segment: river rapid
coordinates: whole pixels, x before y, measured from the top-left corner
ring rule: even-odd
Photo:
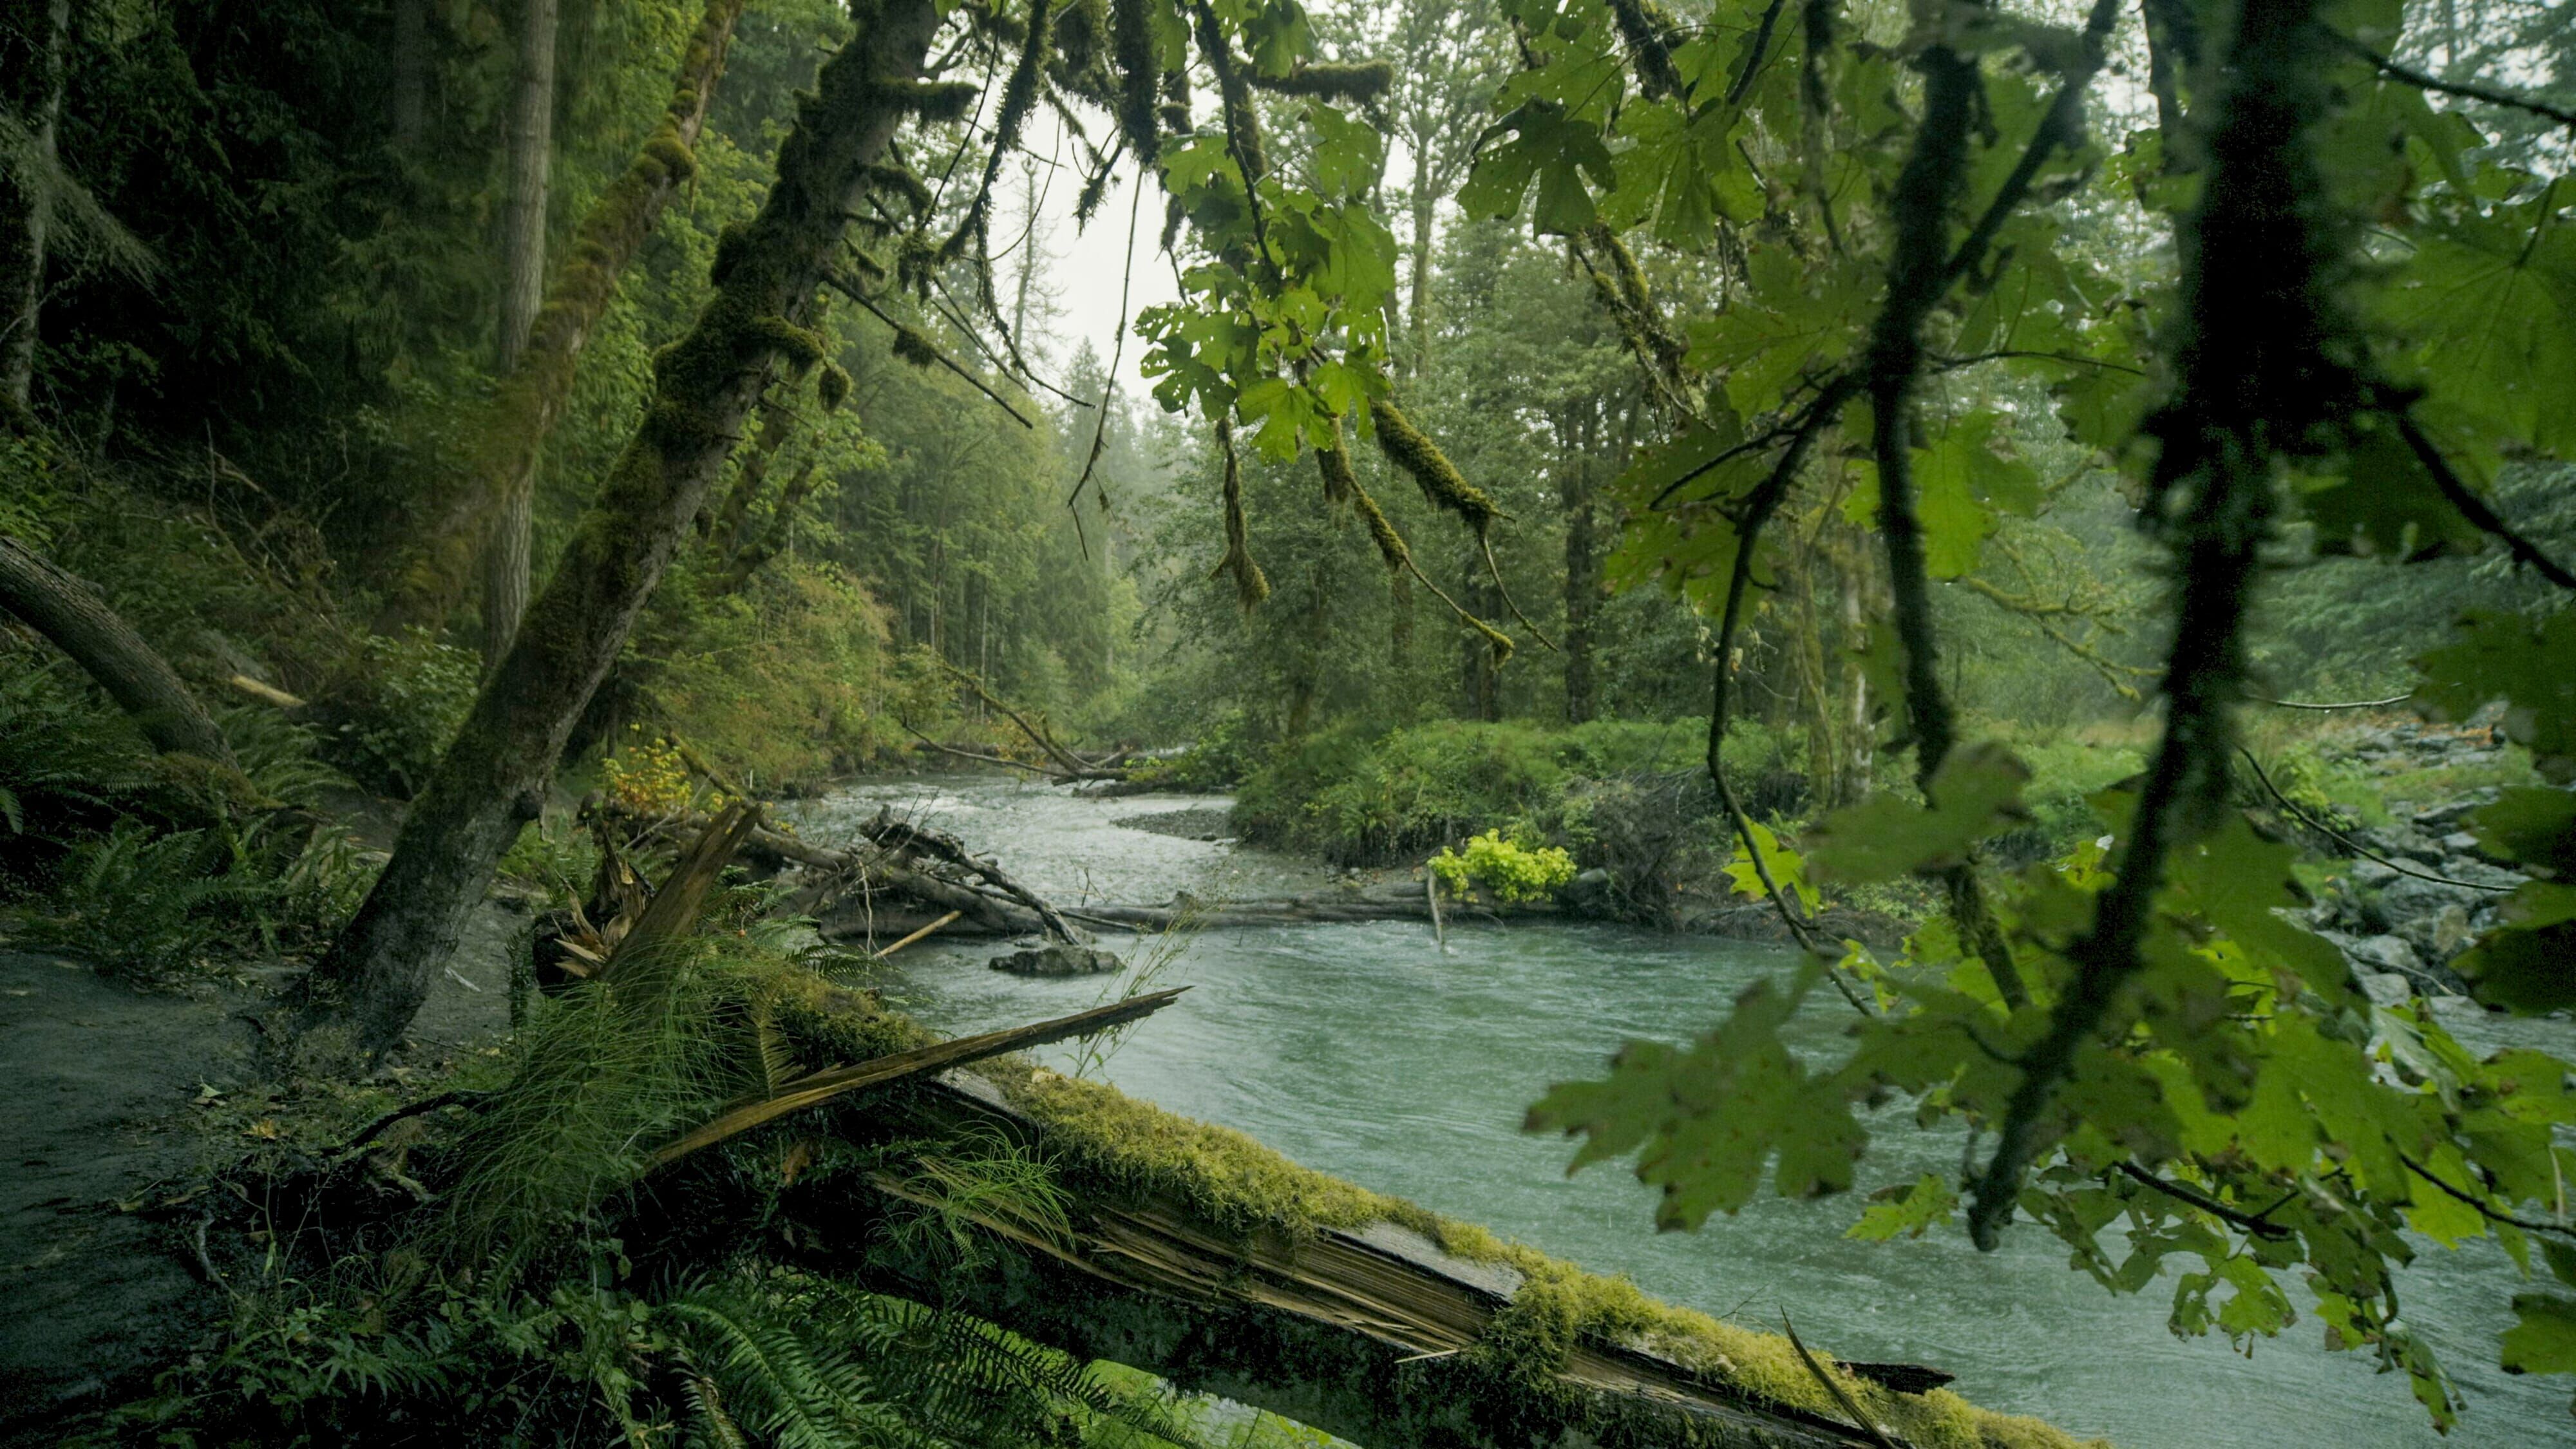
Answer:
[[[1654,1295],[1750,1326],[1777,1330],[1785,1311],[1805,1338],[1847,1358],[1923,1362],[1951,1372],[1969,1399],[2138,1449],[2576,1445],[2565,1380],[2508,1377],[2493,1365],[2520,1275],[2491,1239],[2450,1251],[2424,1240],[2402,1286],[2408,1316],[2458,1378],[2468,1401],[2461,1428],[2444,1441],[2396,1374],[2377,1374],[2368,1355],[2327,1353],[2302,1291],[2299,1323],[2240,1356],[2220,1337],[2178,1340],[2164,1327],[2171,1279],[2138,1296],[2114,1297],[2068,1266],[2066,1248],[2039,1226],[2019,1223],[1996,1253],[1978,1254],[1955,1227],[1913,1242],[1863,1243],[1842,1236],[1864,1207],[1859,1195],[1813,1204],[1766,1197],[1692,1235],[1652,1230],[1653,1194],[1616,1162],[1567,1178],[1570,1143],[1520,1133],[1524,1108],[1553,1081],[1594,1075],[1625,1037],[1682,1041],[1716,1022],[1747,983],[1795,964],[1781,949],[1591,925],[1452,923],[1446,952],[1418,922],[1208,930],[1171,947],[1108,933],[1099,943],[1193,991],[1129,1033],[1095,1074],[1175,1112],[1241,1129],[1298,1161],[1490,1228],[1597,1271],[1625,1273]],[[951,830],[1054,901],[1160,902],[1178,888],[1207,898],[1311,890],[1330,874],[1310,861],[1121,826],[1118,820],[1225,802],[1199,797],[1072,798],[1060,789],[979,776],[867,783],[796,809],[803,831],[824,841],[883,804]],[[931,939],[890,962],[887,996],[946,1032],[980,1031],[1080,1009],[1120,989],[1105,978],[1026,979],[986,969],[997,944]],[[1880,1117],[1861,1171],[1861,1189],[1959,1172],[1961,1138],[1918,1132],[1900,1107]],[[2448,1024],[2472,1048],[2565,1042],[2559,1025],[2493,1021],[2470,1009]],[[1840,1022],[1822,1008],[1802,1016],[1800,1049],[1830,1051]],[[1049,1049],[1052,1064],[1072,1071],[1079,1046]]]

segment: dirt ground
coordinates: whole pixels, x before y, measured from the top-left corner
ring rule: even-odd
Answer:
[[[54,1445],[67,1418],[149,1390],[154,1374],[189,1354],[224,1317],[227,1296],[201,1265],[187,1198],[224,1157],[222,1140],[188,1120],[198,1103],[242,1090],[253,1069],[251,1015],[286,978],[285,971],[255,972],[247,985],[202,986],[190,992],[147,992],[101,976],[77,960],[0,949],[0,1241],[0,1445]],[[509,954],[529,923],[525,909],[496,901],[478,912],[451,968],[439,974],[402,1057],[423,1065],[499,1040],[509,1030]]]

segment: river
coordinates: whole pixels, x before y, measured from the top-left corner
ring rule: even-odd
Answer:
[[[2300,1289],[2301,1321],[2240,1356],[2220,1337],[2178,1340],[2164,1327],[2170,1284],[2116,1298],[2073,1269],[2055,1237],[2025,1221],[1983,1255],[1955,1228],[1915,1241],[1864,1244],[1841,1236],[1863,1207],[1857,1196],[1812,1204],[1766,1197],[1692,1235],[1652,1231],[1653,1194],[1616,1162],[1567,1178],[1568,1142],[1519,1133],[1524,1108],[1552,1081],[1594,1075],[1624,1037],[1683,1040],[1716,1021],[1747,982],[1793,964],[1779,949],[1589,925],[1452,926],[1445,953],[1419,923],[1206,930],[1170,952],[1156,983],[1195,989],[1129,1034],[1097,1074],[1168,1109],[1243,1130],[1299,1161],[1488,1227],[1598,1271],[1626,1273],[1655,1296],[1773,1331],[1786,1311],[1804,1337],[1848,1358],[1925,1362],[1953,1373],[1969,1399],[2138,1449],[2576,1445],[2567,1381],[2504,1376],[2494,1361],[2519,1274],[2491,1239],[2450,1251],[2426,1241],[2402,1285],[2407,1316],[2447,1363],[2468,1399],[2461,1429],[2442,1440],[2397,1374],[2377,1374],[2367,1354],[2328,1354]],[[950,829],[1056,901],[1160,901],[1177,887],[1208,897],[1309,889],[1329,875],[1311,862],[1124,827],[1117,820],[1211,803],[1203,798],[1076,799],[1054,788],[976,777],[873,783],[800,807],[806,833],[830,840],[836,822],[890,805]],[[1030,980],[987,970],[994,944],[932,941],[898,956],[886,993],[943,1031],[979,1031],[1079,1009],[1103,997],[1102,979]],[[1959,1138],[1923,1134],[1891,1108],[1862,1166],[1862,1188],[1958,1172]],[[2472,1011],[2451,1025],[2475,1049],[2561,1027],[2491,1022]],[[1802,1017],[1800,1048],[1829,1051],[1841,1022],[1822,1009]],[[1132,937],[1100,942],[1140,962],[1157,953]]]

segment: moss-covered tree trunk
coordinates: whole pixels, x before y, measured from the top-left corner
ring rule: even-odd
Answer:
[[[225,736],[169,665],[85,583],[6,535],[0,535],[0,607],[24,620],[84,668],[133,720],[159,752],[192,754],[229,767],[235,760]]]
[[[555,88],[556,0],[525,0],[508,149],[508,189],[503,228],[503,263],[496,352],[499,372],[510,374],[525,351],[543,300]],[[530,589],[533,466],[509,487],[484,548],[482,616],[486,669],[504,657],[524,613]]]
[[[534,316],[526,343],[480,417],[463,430],[474,448],[452,494],[423,511],[431,522],[408,545],[407,557],[394,571],[378,626],[388,629],[439,620],[460,602],[496,520],[525,505],[538,461],[573,387],[579,356],[612,299],[621,274],[652,233],[669,198],[695,171],[691,149],[700,133],[744,0],[710,0],[679,64],[667,113],[626,171],[603,192],[584,217]]]
[[[346,1024],[350,1045],[374,1057],[398,1042],[508,846],[540,807],[567,735],[611,665],[781,360],[807,365],[820,357],[821,341],[802,325],[841,249],[846,221],[903,117],[925,103],[918,73],[938,18],[931,0],[884,0],[858,9],[856,35],[824,68],[780,151],[776,179],[755,219],[730,231],[718,251],[713,294],[688,335],[657,358],[655,387],[643,423],[584,514],[565,555],[400,832],[392,857],[366,902],[312,974],[301,1006],[308,1041],[315,1026]],[[343,1043],[312,1041],[326,1059]]]
[[[44,174],[51,169],[62,101],[69,22],[69,0],[24,0],[18,6],[20,35],[5,48],[27,64],[26,79],[7,88],[18,92],[34,154],[15,166],[0,166],[0,287],[6,287],[6,316],[0,318],[0,392],[12,417],[24,417],[29,406],[52,218],[51,199]]]

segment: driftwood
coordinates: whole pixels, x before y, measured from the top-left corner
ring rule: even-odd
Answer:
[[[1043,933],[1070,944],[1085,939],[1060,911],[989,858],[975,857],[955,835],[899,819],[882,809],[859,827],[859,842],[849,847],[824,846],[755,824],[742,839],[743,854],[776,867],[801,867],[809,879],[785,903],[788,911],[818,916],[825,935],[841,939],[917,932],[936,923],[961,935],[1010,936]],[[696,816],[656,823],[658,828],[702,831],[708,822]]]
[[[1184,893],[1163,905],[1098,904],[1074,908],[1067,913],[1090,923],[1130,929],[1163,930],[1184,924],[1194,927],[1238,927],[1407,920],[1429,923],[1437,918],[1474,917],[1490,921],[1512,916],[1551,917],[1560,913],[1552,902],[1532,902],[1504,906],[1453,899],[1445,908],[1436,908],[1427,892],[1410,881],[1396,880],[1357,889],[1339,887],[1293,895],[1202,903]]]
[[[894,1082],[1133,1023],[1167,1006],[1190,988],[1185,986],[1133,997],[1028,1026],[941,1041],[851,1066],[825,1068],[782,1083],[772,1095],[741,1105],[655,1151],[651,1165],[659,1167],[791,1113],[820,1105],[855,1090]]]

